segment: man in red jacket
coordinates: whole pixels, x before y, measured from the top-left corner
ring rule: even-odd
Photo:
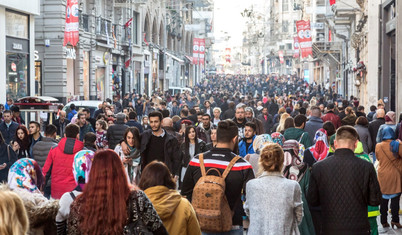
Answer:
[[[335,129],[338,129],[341,125],[341,120],[339,116],[334,113],[334,111],[335,107],[333,103],[329,104],[328,103],[327,110],[328,110],[326,114],[321,118],[323,121],[324,122],[329,121],[333,123],[335,127]]]
[[[65,129],[65,136],[60,141],[56,147],[50,150],[43,169],[43,174],[46,176],[49,171],[51,179],[51,197],[55,199],[60,199],[62,195],[66,192],[72,191],[76,186],[73,174],[73,162],[75,154],[79,151],[83,149],[84,144],[79,139],[80,128],[75,124],[69,124]]]

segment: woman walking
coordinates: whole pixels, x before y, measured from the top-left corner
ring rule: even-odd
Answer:
[[[256,179],[251,180],[247,183],[246,192],[247,198],[244,206],[246,214],[250,217],[250,224],[248,234],[252,235],[269,234],[285,234],[283,235],[298,233],[298,226],[302,220],[303,212],[303,208],[301,194],[301,189],[298,183],[295,181],[287,179],[282,175],[282,171],[284,160],[284,153],[281,147],[277,144],[269,144],[261,150],[259,165],[263,170],[263,174]]]

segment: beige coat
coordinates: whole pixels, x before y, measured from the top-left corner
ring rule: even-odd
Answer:
[[[395,157],[391,150],[390,145],[391,140],[386,140],[377,144],[375,152],[377,160],[379,161],[378,174],[378,180],[380,185],[381,193],[384,194],[392,194],[401,193],[402,191],[402,144],[400,144],[399,151],[399,158]]]

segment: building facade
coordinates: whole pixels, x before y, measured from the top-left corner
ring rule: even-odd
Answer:
[[[39,0],[26,1],[22,0],[7,1],[1,0],[0,3],[0,67],[0,103],[5,103],[7,98],[15,100],[21,97],[38,94],[41,88],[38,81],[35,76],[35,20],[35,16],[40,14],[40,8]]]

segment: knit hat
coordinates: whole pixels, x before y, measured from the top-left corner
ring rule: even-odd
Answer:
[[[385,117],[386,124],[395,124],[395,113],[396,112],[391,111],[387,112],[387,113]]]

